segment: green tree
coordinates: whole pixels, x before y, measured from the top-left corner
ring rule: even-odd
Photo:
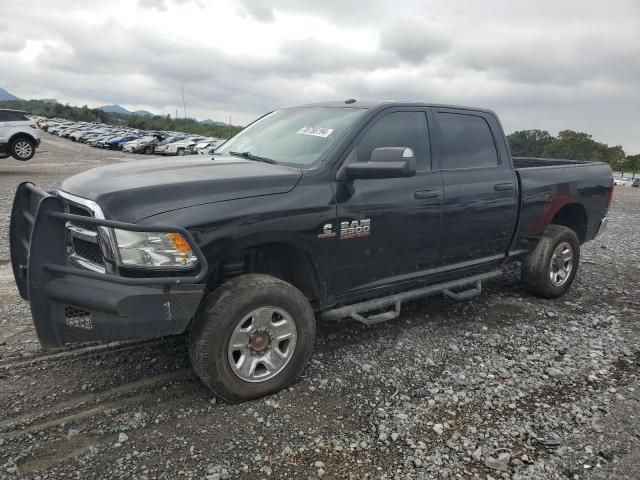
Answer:
[[[603,151],[604,156],[603,160],[609,164],[614,171],[623,170],[623,166],[626,159],[626,155],[622,147],[618,145],[613,147],[607,147],[604,152]]]
[[[569,130],[564,130],[559,133],[557,138],[551,143],[544,148],[542,156],[546,158],[577,160],[601,160],[597,147],[597,143],[593,140],[591,135],[581,132],[577,132]]]
[[[635,174],[640,173],[640,154],[632,156],[627,156],[625,160],[623,165],[624,171],[632,173],[632,178],[635,178]]]
[[[527,130],[517,131],[507,136],[512,155],[519,157],[541,157],[546,146],[552,143],[555,139],[550,135],[548,131],[535,129],[533,130]]]

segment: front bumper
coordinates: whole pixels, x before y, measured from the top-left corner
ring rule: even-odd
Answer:
[[[33,184],[26,182],[19,185],[12,208],[10,232],[11,258],[14,276],[21,296],[30,302],[32,316],[40,343],[46,348],[60,347],[67,343],[147,338],[183,333],[197,310],[204,294],[204,282],[207,272],[207,261],[188,230],[177,227],[142,226],[87,217],[66,213],[62,200],[41,190]],[[135,278],[95,272],[72,266],[69,262],[69,244],[68,231],[65,225],[69,221],[79,221],[99,227],[124,229],[134,231],[167,231],[180,233],[189,241],[201,268],[195,276],[187,276]]]

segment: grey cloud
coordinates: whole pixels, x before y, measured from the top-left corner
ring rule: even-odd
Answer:
[[[166,5],[165,0],[138,0],[138,8],[154,9],[154,8],[162,11],[166,11],[167,10],[167,6]]]
[[[395,62],[393,56],[383,52],[364,53],[354,50],[348,46],[326,43],[313,38],[308,39],[288,41],[280,45],[279,51],[282,56],[281,60],[276,66],[286,71],[300,75],[312,76],[317,74],[336,73],[346,71],[372,71],[393,66]]]
[[[262,0],[243,0],[240,2],[239,13],[242,15],[246,15],[255,19],[261,22],[271,22],[275,20],[275,16],[272,7]]]
[[[450,41],[437,29],[433,26],[417,20],[412,20],[406,19],[396,23],[382,31],[380,37],[380,45],[382,49],[395,53],[401,60],[412,63],[419,64],[429,57],[445,52],[449,47]]]
[[[5,33],[0,33],[0,51],[13,52],[17,52],[23,50],[26,46],[26,40],[16,35]]]
[[[206,5],[200,0],[138,0],[138,7],[144,9],[156,9],[160,11],[164,11],[168,10],[168,4],[172,3],[182,5],[192,3],[202,8]]]
[[[259,0],[239,0],[241,11],[259,21],[266,22],[273,21],[277,13],[284,13],[317,16],[339,23],[349,23],[369,21],[375,18],[384,18],[384,12],[391,11],[395,8],[391,3],[383,0],[369,0],[362,2],[339,0],[328,0],[307,2],[298,0],[273,0],[266,2]]]
[[[618,44],[608,43],[602,36],[591,34],[582,34],[572,39],[562,36],[556,37],[538,33],[514,38],[508,44],[492,43],[480,39],[472,44],[461,46],[452,59],[458,66],[489,74],[519,83],[542,84],[571,85],[611,78],[621,81],[626,78],[637,80],[640,75],[640,34],[636,33],[628,42]]]

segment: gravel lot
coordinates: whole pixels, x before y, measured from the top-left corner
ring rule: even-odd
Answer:
[[[501,279],[487,283],[484,294],[462,304],[438,296],[407,305],[400,319],[371,328],[352,323],[319,324],[315,354],[302,379],[291,388],[271,397],[235,406],[217,400],[190,371],[184,337],[133,343],[79,346],[55,352],[40,351],[27,307],[15,291],[8,261],[8,216],[16,184],[26,179],[50,187],[66,176],[98,165],[141,157],[97,150],[46,135],[34,160],[24,164],[8,159],[0,162],[0,478],[156,479],[351,478],[389,479],[454,478],[577,478],[640,478],[640,317],[638,299],[640,280],[640,189],[621,188],[616,191],[608,233],[585,246],[577,281],[568,295],[557,301],[540,300],[525,293],[518,281],[518,268],[510,268]]]

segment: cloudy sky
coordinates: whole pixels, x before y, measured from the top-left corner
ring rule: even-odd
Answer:
[[[232,120],[241,125],[274,108],[312,101],[346,98],[412,100],[472,105],[494,109],[501,116],[506,132],[528,128],[548,129],[553,133],[565,128],[585,131],[610,144],[621,144],[629,154],[640,153],[640,0],[520,0],[385,0],[350,1],[346,0],[108,0],[0,0],[3,21],[0,31],[0,86],[23,98],[54,98],[71,104],[95,106],[116,103],[131,109],[146,109],[156,113],[174,113],[182,104],[179,84],[184,83],[188,116]]]

